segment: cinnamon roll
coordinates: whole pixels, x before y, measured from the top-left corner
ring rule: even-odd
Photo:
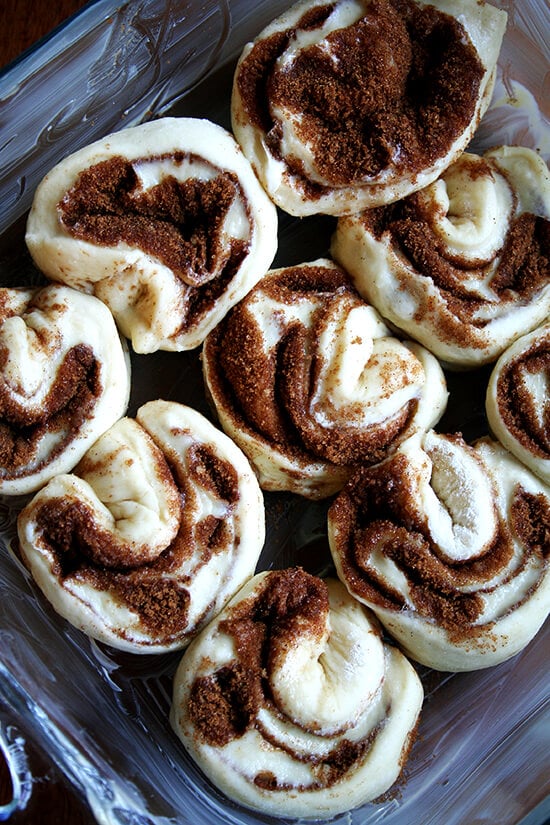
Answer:
[[[383,316],[427,347],[450,367],[469,368],[493,362],[516,339],[547,320],[550,309],[550,174],[544,161],[533,150],[519,147],[498,147],[481,156],[465,152],[436,182],[396,204],[340,219],[332,243],[332,255],[349,271],[359,292],[376,307]]]
[[[500,357],[491,373],[486,396],[486,409],[488,421],[493,433],[504,446],[546,483],[550,485],[550,322],[515,341]]]
[[[296,568],[260,573],[247,584],[224,611],[196,639],[186,651],[175,675],[171,724],[188,751],[215,786],[232,799],[252,809],[280,817],[325,818],[353,808],[381,795],[395,782],[408,755],[423,700],[423,689],[415,670],[399,651],[383,642],[377,621],[334,579],[323,580]]]
[[[49,278],[97,295],[110,308],[119,327],[138,353],[189,350],[199,345],[207,333],[269,268],[277,248],[277,215],[232,135],[212,122],[191,118],[164,118],[114,133],[70,155],[50,171],[37,188],[27,223],[26,243],[36,264]]]
[[[377,462],[415,431],[429,429],[440,417],[448,400],[445,380],[437,359],[416,343],[399,341],[384,324],[376,311],[359,298],[345,272],[329,260],[320,259],[309,263],[270,271],[206,338],[203,350],[203,366],[206,385],[224,430],[234,439],[253,463],[264,490],[288,490],[310,498],[323,498],[340,489],[356,464]]]
[[[137,653],[155,653],[184,647],[196,632],[213,617],[253,573],[264,541],[264,511],[261,491],[245,457],[235,445],[199,413],[178,403],[158,400],[146,403],[138,411],[136,419],[123,418],[96,441],[73,473],[55,477],[23,509],[18,520],[19,550],[35,581],[58,613],[90,636],[116,648]]]
[[[105,306],[97,299],[66,287],[52,285],[38,288],[0,288],[0,493],[14,496],[34,492],[56,474],[70,471],[94,441],[126,412],[130,388],[130,364],[127,349],[121,340],[111,315]]]
[[[506,13],[478,0],[316,0],[302,0],[271,23],[244,50],[237,65],[232,92],[232,123],[234,133],[269,195],[286,212],[298,216],[320,213],[340,215],[395,201],[431,183],[466,147],[489,104],[495,82],[495,68],[507,20]]]
[[[387,630],[398,640],[406,654],[425,665],[443,671],[473,670],[495,665],[517,654],[530,642],[545,621],[550,609],[549,531],[550,519],[550,489],[497,442],[487,437],[470,446],[458,435],[441,435],[432,431],[410,439],[391,457],[375,467],[360,469],[330,507],[328,521],[330,545],[338,574],[353,595],[373,610]]]

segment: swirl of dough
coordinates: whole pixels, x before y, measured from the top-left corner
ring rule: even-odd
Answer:
[[[205,381],[223,427],[249,457],[255,467],[263,489],[292,491],[311,498],[322,498],[340,489],[355,464],[378,461],[415,431],[428,429],[440,418],[447,400],[446,384],[439,363],[421,346],[395,338],[372,307],[365,304],[354,290],[346,273],[329,260],[321,259],[310,263],[270,271],[205,340],[203,355]]]
[[[329,817],[362,804],[385,792],[396,781],[409,751],[422,704],[423,690],[415,670],[399,651],[383,643],[377,620],[335,579],[320,579],[296,568],[258,573],[187,649],[175,675],[171,723],[187,750],[213,783],[232,799],[253,809],[281,817]]]
[[[234,133],[274,203],[294,216],[318,213],[351,214],[362,209],[396,201],[432,182],[466,147],[489,104],[494,84],[495,68],[507,20],[506,13],[478,0],[398,0],[302,0],[271,23],[244,49],[236,69],[232,98],[232,123]]]
[[[94,441],[126,412],[130,389],[130,364],[127,350],[106,307],[97,299],[66,287],[53,285],[40,288],[0,288],[0,493],[16,495],[34,492],[56,474],[70,471]]]
[[[550,488],[517,461],[501,444],[487,437],[470,446],[458,435],[441,435],[432,431],[405,442],[393,456],[375,467],[360,469],[332,504],[328,516],[329,542],[338,574],[353,595],[370,607],[410,657],[428,666],[445,671],[474,670],[498,664],[522,650],[536,634],[550,611],[550,579],[549,560]]]
[[[486,408],[489,424],[493,433],[502,444],[546,483],[550,485],[550,322],[515,341],[499,358],[491,373],[486,396]]]
[[[494,361],[514,340],[546,321],[550,310],[550,174],[545,163],[533,150],[520,147],[498,147],[481,156],[466,152],[435,182],[397,204],[340,219],[332,242],[331,253],[350,273],[358,291],[377,308],[381,315],[423,344],[450,367],[469,368]]]
[[[93,445],[72,474],[59,475],[33,497],[18,517],[19,550],[35,581],[59,614],[90,636],[119,649],[138,653],[161,652],[184,647],[198,630],[213,617],[253,573],[264,541],[265,523],[262,493],[246,458],[232,442],[199,413],[178,403],[158,400],[146,403],[138,411],[136,419],[122,418]]]
[[[192,118],[164,118],[114,133],[72,154],[52,169],[37,188],[27,223],[26,242],[33,259],[47,277],[96,295],[109,306],[122,333],[131,340],[135,352],[148,353],[158,350],[183,351],[199,346],[207,333],[268,269],[277,249],[277,214],[232,135],[210,121]]]

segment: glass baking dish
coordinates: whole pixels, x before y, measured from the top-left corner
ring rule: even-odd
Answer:
[[[0,721],[0,743],[19,779],[11,807],[23,807],[33,787],[24,756],[24,729],[48,753],[87,802],[98,822],[113,825],[207,825],[265,823],[275,821],[234,806],[217,792],[191,763],[168,724],[172,677],[181,655],[139,656],[118,653],[86,638],[53,613],[10,548],[17,513],[25,500],[0,498],[0,701],[5,719]],[[188,3],[177,0],[93,1],[51,37],[0,74],[0,198],[0,280],[6,286],[34,283],[39,280],[23,243],[25,219],[37,182],[61,157],[104,134],[162,114],[201,116],[229,127],[229,98],[234,63],[244,43],[290,3],[279,0],[209,0]],[[336,818],[343,825],[445,823],[449,825],[544,823],[550,812],[549,623],[526,649],[511,661],[486,671],[451,675],[419,668],[426,696],[418,737],[400,783],[384,799]],[[473,142],[473,150],[508,142],[531,146],[550,159],[550,109],[549,14],[546,0],[495,0],[510,13],[493,102]],[[299,564],[318,574],[330,570],[325,524],[327,502],[309,503],[292,495],[268,494],[266,498],[268,533],[259,569]],[[211,418],[204,394],[198,351],[133,356],[133,387],[129,415],[148,399],[165,398],[190,404]],[[452,399],[438,430],[461,430],[467,439],[487,431],[483,401],[487,369],[472,373],[447,375]],[[280,214],[280,243],[275,266],[291,264],[327,255],[333,218],[292,219]]]

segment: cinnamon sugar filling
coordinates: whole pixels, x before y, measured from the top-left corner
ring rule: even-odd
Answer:
[[[535,345],[520,357],[515,359],[503,369],[498,379],[496,399],[499,414],[505,427],[515,439],[534,455],[543,459],[550,459],[550,402],[545,405],[541,422],[539,411],[534,408],[531,396],[523,381],[522,375],[544,373],[550,375],[550,351],[543,342],[539,347]]]
[[[162,641],[185,631],[188,623],[190,596],[188,588],[191,583],[186,577],[178,574],[178,570],[193,553],[198,553],[200,558],[195,567],[207,564],[214,554],[225,552],[232,534],[224,519],[207,515],[198,519],[191,487],[180,480],[181,509],[179,531],[173,542],[153,560],[140,563],[131,547],[124,553],[124,546],[107,530],[97,524],[92,513],[83,502],[52,499],[42,506],[36,517],[37,526],[43,542],[54,558],[52,569],[62,587],[73,582],[88,585],[98,591],[108,592],[117,602],[137,612],[143,626]],[[188,452],[189,478],[211,494],[215,493],[226,503],[229,517],[239,498],[236,470],[217,456],[204,445]]]
[[[213,747],[220,747],[242,736],[251,728],[262,724],[257,718],[261,705],[273,705],[273,700],[269,686],[272,650],[277,636],[283,635],[285,645],[299,644],[306,624],[309,633],[322,632],[329,607],[327,585],[320,579],[307,573],[298,567],[272,572],[260,593],[239,603],[220,624],[220,631],[233,637],[237,658],[210,675],[196,678],[192,684],[187,711],[198,736]],[[368,751],[376,737],[377,727],[366,737],[354,742],[345,738],[313,766],[315,777],[313,786],[296,786],[300,789],[331,787]],[[289,785],[279,782],[270,772],[257,773],[254,781],[258,786],[274,791],[288,790]],[[285,745],[295,759],[305,761],[308,757],[301,752],[293,752],[291,745]]]
[[[487,302],[467,288],[467,282],[474,278],[482,282],[489,275],[489,286],[494,293],[500,307],[529,304],[550,281],[550,221],[525,212],[514,219],[508,232],[504,246],[498,252],[497,259],[490,269],[476,266],[475,262],[454,260],[433,228],[425,206],[419,207],[419,197],[416,193],[397,203],[365,212],[361,218],[366,230],[379,240],[385,235],[396,252],[422,277],[431,279],[441,294],[448,311],[445,315],[437,311],[432,316],[442,340],[459,340],[465,345],[476,344],[476,329],[484,327],[489,321],[481,312]],[[395,271],[406,292],[409,287],[409,272],[404,269]],[[467,324],[473,327],[471,338],[468,337]],[[422,312],[430,312],[429,304],[422,308]]]
[[[315,45],[303,48],[291,66],[279,71],[276,66],[277,57],[284,52],[297,30],[319,27],[337,4],[325,6],[305,15],[294,28],[259,41],[242,63],[237,80],[245,111],[252,123],[266,133],[269,150],[277,157],[281,155],[281,132],[265,101],[299,116],[298,135],[311,149],[315,165],[322,178],[334,186],[346,185],[377,175],[391,163],[403,173],[413,175],[443,157],[474,116],[484,69],[461,23],[456,19],[429,6],[419,6],[411,0],[375,0],[365,5],[365,15],[355,23],[326,35],[323,46]],[[286,157],[286,161],[293,175],[306,177],[298,160]],[[310,195],[321,194],[325,187],[304,181],[304,187],[311,189]]]
[[[338,535],[338,550],[345,579],[352,591],[367,602],[396,612],[407,608],[404,597],[389,587],[369,562],[372,553],[381,554],[392,560],[406,577],[411,601],[419,615],[440,625],[455,643],[482,635],[488,627],[474,624],[484,608],[479,594],[461,592],[461,588],[478,585],[480,589],[508,565],[514,553],[512,535],[520,540],[525,552],[524,567],[532,554],[546,557],[550,549],[548,502],[543,497],[528,494],[518,484],[513,499],[509,526],[501,522],[490,546],[483,554],[470,561],[451,564],[443,559],[429,537],[425,527],[415,515],[416,504],[413,490],[408,487],[405,457],[398,455],[376,467],[357,470],[345,489],[331,505],[330,518]]]
[[[209,166],[212,176],[208,179],[192,178],[183,180],[167,175],[149,189],[144,189],[135,170],[141,166],[166,161],[176,165],[199,163],[203,165],[207,162],[188,153],[177,152],[172,155],[127,160],[119,155],[100,162],[83,171],[58,206],[63,225],[73,237],[99,245],[114,246],[121,244],[137,247],[169,268],[188,290],[188,317],[184,324],[189,325],[192,318],[202,315],[207,307],[212,306],[234,277],[249,252],[252,232],[252,218],[243,191],[235,174]],[[225,223],[229,212],[237,201],[244,210],[249,224],[248,239],[226,236]]]
[[[239,426],[243,426],[284,453],[310,461],[319,459],[341,466],[380,460],[410,427],[418,406],[417,399],[407,401],[395,414],[368,425],[355,425],[352,419],[329,423],[321,421],[312,410],[312,403],[323,354],[316,346],[326,307],[343,295],[357,296],[343,270],[312,266],[296,266],[283,270],[280,275],[264,279],[259,287],[269,302],[291,307],[310,297],[318,304],[307,322],[286,319],[274,309],[270,326],[278,331],[268,347],[248,304],[253,292],[229,312],[207,340],[203,356],[209,363],[209,376],[216,399]]]
[[[55,380],[39,410],[22,408],[13,398],[8,389],[0,384],[0,473],[5,477],[18,477],[28,472],[35,472],[65,450],[70,443],[77,435],[93,413],[94,408],[103,392],[99,366],[90,347],[80,343],[68,351],[59,367]],[[64,434],[55,445],[41,464],[36,465],[35,460],[41,442],[48,433]]]

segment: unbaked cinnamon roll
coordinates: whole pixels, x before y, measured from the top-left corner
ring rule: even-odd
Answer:
[[[14,495],[34,492],[56,474],[70,471],[96,439],[126,412],[130,388],[130,365],[127,350],[106,307],[97,299],[66,287],[53,285],[39,288],[0,288],[0,493]]]
[[[164,118],[114,133],[70,155],[50,171],[37,188],[28,220],[26,241],[34,261],[47,277],[96,295],[109,306],[122,333],[131,340],[135,352],[148,353],[158,350],[182,351],[198,346],[208,332],[269,268],[277,248],[277,220],[276,211],[232,136],[211,121],[191,118]]]
[[[187,650],[175,675],[171,723],[191,756],[216,786],[232,799],[252,809],[280,817],[326,818],[360,805],[382,794],[395,782],[409,754],[424,694],[416,671],[398,650],[383,643],[377,621],[334,579],[323,580],[294,567],[286,570],[260,573],[247,584],[224,611],[200,635]]]
[[[264,541],[264,510],[262,496],[255,477],[245,457],[237,447],[198,412],[175,402],[151,401],[139,408],[136,419],[122,418],[92,446],[73,473],[57,476],[24,507],[18,519],[19,550],[35,581],[59,614],[90,636],[116,648],[136,653],[156,653],[184,647],[198,630],[213,617],[253,573]]]
[[[504,446],[546,483],[550,485],[550,322],[515,341],[500,357],[492,371],[487,389],[486,402],[487,416],[492,432]]]
[[[445,671],[475,670],[497,664],[519,653],[537,633],[550,612],[549,526],[550,522],[550,489],[497,442],[487,437],[470,446],[458,435],[443,435],[432,432],[408,440],[392,457],[375,467],[360,469],[330,507],[328,523],[330,545],[338,574],[355,597],[370,607],[410,657],[430,667]]]
[[[429,429],[440,417],[448,400],[445,380],[437,360],[417,343],[399,341],[381,320],[377,312],[358,297],[346,273],[329,260],[321,259],[309,263],[270,271],[204,341],[203,364],[206,385],[224,430],[235,440],[253,463],[264,490],[288,490],[310,498],[323,498],[340,489],[356,464],[377,462],[415,431]]]
[[[382,316],[422,343],[448,365],[465,369],[492,362],[516,339],[545,321],[550,311],[550,174],[544,161],[533,150],[519,147],[498,147],[481,156],[465,152],[436,182],[396,204],[340,219],[332,242],[331,253],[350,273],[359,292],[377,308]]]
[[[489,104],[495,80],[495,68],[507,20],[506,13],[478,0],[348,0],[302,0],[266,27],[242,52],[235,74],[232,98],[232,123],[234,133],[270,196],[279,207],[296,217],[318,213],[341,215],[398,200],[432,182],[466,147]]]

